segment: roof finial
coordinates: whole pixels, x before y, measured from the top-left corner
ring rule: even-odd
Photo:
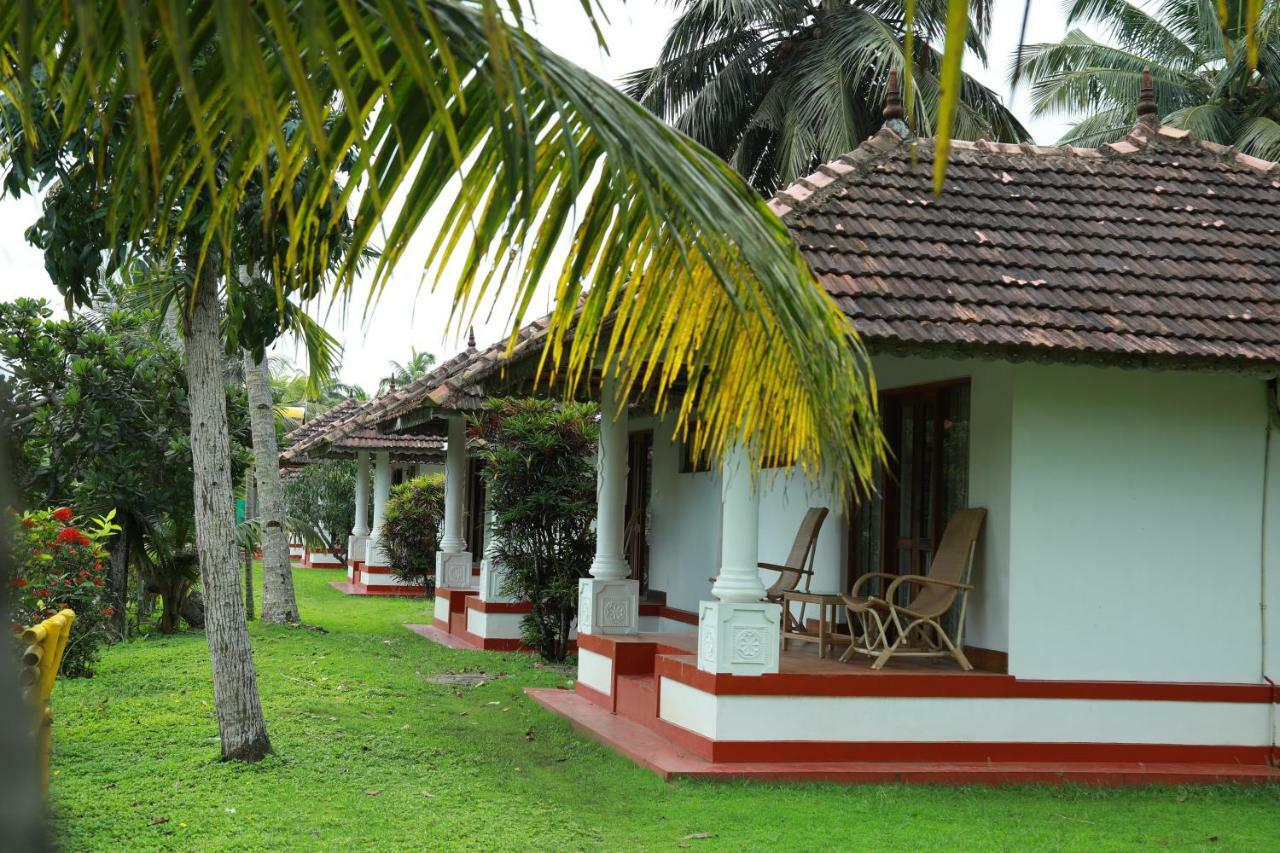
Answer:
[[[1158,108],[1156,103],[1150,67],[1145,65],[1142,72],[1137,112],[1139,122],[1150,125],[1155,125],[1159,123]]]
[[[467,346],[468,350],[472,351],[476,350],[476,341],[474,331],[474,327],[470,327],[468,331]]]
[[[397,386],[396,377],[393,375],[389,377],[388,388],[389,386],[389,393],[397,391]]]
[[[887,121],[895,119],[902,120],[905,114],[900,96],[899,88],[898,73],[896,68],[890,68],[887,81],[885,105],[882,111],[883,118]]]

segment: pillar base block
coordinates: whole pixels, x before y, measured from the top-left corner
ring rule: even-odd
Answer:
[[[580,580],[578,618],[578,632],[586,634],[613,635],[637,634],[639,629],[639,581],[632,579],[609,579],[585,578]]]
[[[469,551],[451,552],[438,551],[436,555],[436,585],[453,589],[472,589],[477,587],[476,579],[473,574],[473,557]]]
[[[699,605],[698,669],[711,673],[753,676],[779,672],[779,652],[781,637],[781,605],[762,601],[746,602],[702,601]]]
[[[363,562],[366,558],[366,549],[369,538],[367,534],[353,534],[348,536],[348,542],[347,557],[348,563],[355,562]]]
[[[380,536],[378,531],[374,531],[367,538],[365,542],[363,563],[368,566],[385,567],[391,566],[391,560],[382,545]]]
[[[506,571],[504,566],[494,558],[486,556],[482,560],[480,566],[480,600],[487,602],[502,603],[517,603],[517,599],[502,592],[502,587],[506,579]]]

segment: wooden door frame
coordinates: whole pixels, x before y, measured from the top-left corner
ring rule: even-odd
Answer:
[[[943,449],[944,392],[959,387],[971,387],[971,377],[959,378],[879,390],[878,400],[884,421],[884,432],[890,446],[882,481],[880,501],[882,508],[879,529],[879,566],[860,568],[855,544],[861,507],[849,514],[846,532],[848,543],[844,584],[847,590],[861,571],[877,571],[895,575],[900,574],[897,561],[899,551],[905,546],[911,549],[908,573],[922,574],[921,544],[925,539],[918,529],[919,513],[914,513],[911,534],[905,539],[896,535],[899,528],[899,501],[902,485],[899,479],[900,469],[895,467],[898,461],[893,454],[893,437],[901,434],[903,409],[902,398],[911,397],[922,403],[932,399],[936,406],[933,453],[929,462],[930,476],[939,476],[930,496],[929,516],[931,548],[935,548],[946,520],[941,518],[944,483],[942,476]],[[923,429],[915,428],[912,439],[920,444],[921,454],[924,443]],[[917,418],[923,421],[923,408],[919,408]],[[879,595],[885,587],[875,587]]]
[[[644,480],[642,493],[644,502],[643,515],[638,534],[643,542],[643,566],[629,565],[631,577],[639,581],[639,593],[643,597],[649,590],[650,546],[647,536],[648,531],[642,520],[647,518],[650,506],[653,482],[652,459],[654,432],[651,428],[632,430],[628,431],[628,467],[625,510],[624,535],[634,513],[632,506],[632,498],[638,487],[635,478],[642,475],[633,463],[637,442],[648,450],[647,468],[643,473]],[[628,548],[627,556],[630,564],[631,553]]]

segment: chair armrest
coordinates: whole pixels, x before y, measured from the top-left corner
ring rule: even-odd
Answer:
[[[856,597],[859,588],[864,582],[873,578],[896,578],[898,575],[888,573],[876,572],[871,572],[859,576],[855,581],[850,591],[850,596]]]
[[[851,610],[864,610],[870,608],[880,608],[887,609],[891,606],[886,601],[877,597],[870,597],[859,599],[849,594],[842,594],[840,596],[846,607]]]
[[[892,600],[897,589],[902,583],[913,583],[921,585],[931,585],[947,587],[959,590],[973,590],[973,585],[917,575],[903,575],[897,576],[897,580],[891,583],[885,594],[886,599]]]
[[[781,573],[791,572],[803,575],[813,574],[812,570],[804,568],[799,568],[763,562],[758,562],[758,568]]]

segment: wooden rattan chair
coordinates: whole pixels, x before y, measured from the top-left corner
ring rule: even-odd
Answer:
[[[850,620],[852,642],[840,660],[847,661],[855,652],[873,656],[872,669],[880,669],[895,655],[918,657],[953,657],[965,671],[974,669],[962,651],[965,614],[976,545],[986,516],[986,509],[972,508],[958,511],[949,522],[931,562],[928,575],[898,575],[882,573],[869,573],[858,578],[849,594],[843,596]],[[860,591],[873,577],[890,581],[882,597],[859,595]],[[954,641],[940,623],[958,599],[960,603]],[[906,605],[896,604],[898,590],[903,584],[916,585],[917,591]]]
[[[801,522],[789,553],[784,564],[759,562],[759,568],[779,573],[777,580],[766,590],[765,600],[780,604],[784,593],[796,590],[803,580],[803,590],[808,593],[813,573],[813,564],[818,536],[829,511],[827,507],[810,507]]]

